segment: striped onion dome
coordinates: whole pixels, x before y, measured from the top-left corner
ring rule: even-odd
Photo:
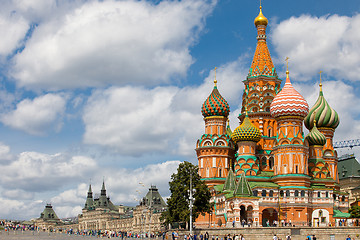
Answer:
[[[232,136],[232,140],[236,143],[240,141],[251,141],[256,142],[260,141],[261,135],[260,131],[257,127],[253,125],[248,117],[247,113],[241,125],[236,128],[233,132],[231,138]]]
[[[297,92],[292,85],[289,78],[289,72],[287,71],[287,75],[285,84],[283,88],[275,97],[272,102],[270,106],[270,111],[272,116],[276,118],[283,116],[299,116],[303,118],[307,116],[309,107],[306,101],[302,96],[302,95]]]
[[[229,114],[230,110],[229,105],[226,100],[222,97],[218,90],[216,85],[215,84],[213,91],[205,101],[202,106],[202,115],[205,117],[218,116],[222,116],[227,117]]]
[[[339,117],[337,113],[334,109],[332,109],[328,103],[324,98],[321,85],[320,86],[320,91],[319,96],[314,106],[310,109],[309,113],[304,120],[304,123],[307,129],[312,129],[314,121],[315,119],[317,123],[317,127],[321,128],[326,127],[324,128],[329,128],[336,129],[340,122]]]
[[[319,145],[323,146],[326,142],[326,137],[317,129],[316,124],[316,120],[313,121],[313,126],[311,130],[307,136],[306,137],[306,138],[311,146],[315,145]]]

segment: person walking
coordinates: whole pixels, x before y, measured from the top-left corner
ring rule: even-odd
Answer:
[[[278,236],[277,238],[276,234],[274,234],[273,239],[274,240],[278,240]]]

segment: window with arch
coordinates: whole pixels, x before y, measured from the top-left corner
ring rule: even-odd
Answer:
[[[321,196],[321,192],[319,190],[317,193],[317,197],[320,198]]]
[[[272,137],[272,129],[270,128],[268,128],[268,137]]]
[[[261,196],[262,195],[264,197],[266,197],[266,190],[262,190]]]
[[[299,196],[299,191],[297,190],[296,189],[294,194],[296,198],[297,197]]]
[[[220,167],[219,172],[219,177],[222,177],[222,169]]]
[[[288,190],[286,190],[286,197],[289,197],[290,195],[290,191]]]
[[[344,202],[345,202],[345,196],[342,196],[341,201]]]
[[[258,190],[253,190],[253,196],[258,196]]]
[[[273,197],[273,190],[270,190],[269,195],[269,197]]]
[[[269,160],[269,168],[272,169],[273,169],[274,163],[274,157],[270,157]]]
[[[298,171],[298,165],[296,165],[295,168],[295,172],[297,175]]]
[[[305,195],[305,191],[303,189],[300,193],[301,197],[304,197]]]
[[[284,195],[284,191],[282,190],[280,190],[280,196],[283,197]]]
[[[329,196],[329,192],[326,192],[326,198],[330,197]]]

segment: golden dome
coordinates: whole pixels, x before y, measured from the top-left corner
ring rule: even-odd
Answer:
[[[259,15],[255,18],[254,22],[255,26],[262,25],[263,25],[267,26],[268,22],[267,18],[262,14],[262,8],[260,5],[260,10]]]

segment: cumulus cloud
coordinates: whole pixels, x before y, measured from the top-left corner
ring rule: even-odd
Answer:
[[[6,164],[12,160],[14,159],[14,157],[11,153],[10,151],[10,147],[0,142],[0,164]]]
[[[213,87],[214,72],[212,71],[201,86],[180,88],[174,87],[158,87],[150,90],[138,87],[113,87],[103,90],[96,90],[89,99],[84,110],[83,120],[85,125],[84,143],[89,144],[95,144],[111,148],[123,154],[137,156],[152,152],[171,153],[194,157],[194,151],[196,140],[203,134],[204,124],[201,113],[202,104],[211,92]],[[224,98],[233,103],[237,102],[242,97],[239,93],[243,88],[241,81],[245,71],[241,66],[242,60],[238,60],[219,67],[217,76],[219,89]]]
[[[7,165],[3,165],[0,171],[2,177],[0,180],[2,187],[8,189],[18,189],[30,192],[41,192],[60,189],[60,188],[73,181],[86,177],[94,172],[97,165],[93,159],[82,156],[69,156],[65,154],[56,154],[52,155],[35,152],[22,152],[17,158]]]
[[[359,63],[360,59],[360,35],[358,29],[360,22],[360,13],[351,17],[334,15],[319,17],[304,15],[297,17],[293,17],[282,22],[275,26],[271,36],[277,52],[280,59],[284,59],[287,55],[291,60],[290,71],[293,76],[297,77],[297,80],[310,80],[312,76],[321,70],[330,75],[332,75],[341,80],[359,81],[360,69]]]
[[[15,78],[19,85],[31,88],[54,89],[96,86],[105,86],[109,84],[139,84],[152,86],[159,83],[168,82],[170,78],[178,76],[185,76],[188,68],[193,62],[189,49],[195,42],[203,27],[205,18],[212,10],[216,1],[186,0],[182,1],[163,1],[156,5],[145,1],[87,1],[63,15],[39,24],[26,44],[25,49],[14,57],[14,67],[11,75]]]
[[[57,132],[61,129],[63,122],[62,121],[66,106],[66,97],[58,94],[49,94],[51,93],[38,97],[32,100],[28,99],[23,100],[17,104],[16,109],[8,113],[5,113],[1,118],[1,120],[4,124],[13,128],[21,130],[33,135],[44,135],[51,131]]]
[[[15,49],[21,45],[21,42],[25,36],[29,28],[29,24],[21,15],[15,14],[3,15],[0,14],[0,34],[2,38],[0,42],[0,56],[4,57],[12,53]]]

